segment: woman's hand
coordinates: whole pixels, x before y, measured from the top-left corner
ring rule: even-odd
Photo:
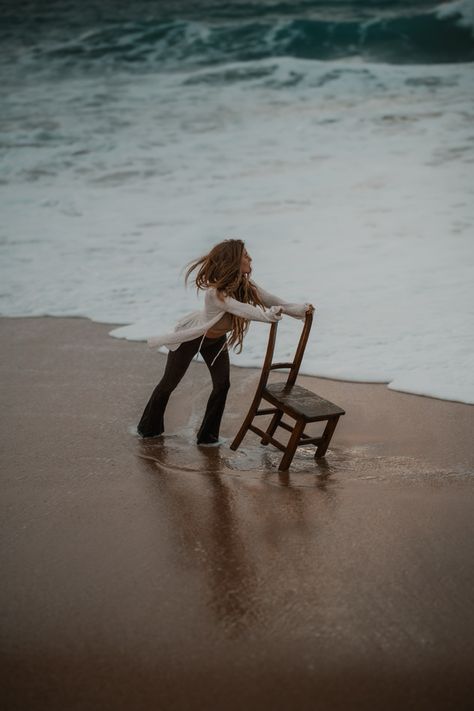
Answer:
[[[272,306],[265,312],[268,318],[271,322],[275,322],[278,321],[282,319],[282,307],[280,306]]]
[[[310,304],[305,304],[306,308],[306,314],[307,314],[311,313],[315,311],[315,307],[311,304],[309,303]]]

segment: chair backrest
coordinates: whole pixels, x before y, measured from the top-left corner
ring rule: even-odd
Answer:
[[[306,313],[304,324],[294,358],[292,362],[286,362],[272,363],[279,321],[275,322],[271,324],[266,354],[257,391],[263,390],[268,380],[269,374],[273,370],[290,368],[286,385],[294,385],[300,368],[313,322],[313,312]]]

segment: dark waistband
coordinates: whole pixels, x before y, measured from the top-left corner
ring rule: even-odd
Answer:
[[[215,337],[210,337],[206,336],[204,337],[204,341],[217,341],[222,339],[226,339],[226,334],[222,334],[221,336]],[[203,336],[199,337],[202,338],[202,337]]]

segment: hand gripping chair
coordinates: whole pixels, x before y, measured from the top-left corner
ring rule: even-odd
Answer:
[[[237,449],[249,429],[262,437],[261,444],[266,445],[270,443],[284,452],[278,470],[288,470],[298,445],[316,444],[315,458],[324,457],[340,416],[345,414],[344,410],[331,402],[320,397],[295,383],[301,364],[313,321],[313,312],[308,312],[306,317],[293,362],[289,363],[272,363],[278,325],[278,321],[271,324],[266,354],[259,383],[253,400],[247,415],[239,431],[230,446],[233,451]],[[327,421],[324,431],[320,437],[311,437],[304,433],[305,425],[317,421]],[[271,370],[290,369],[286,382],[267,383]],[[266,432],[252,424],[255,416],[274,414]],[[291,435],[286,446],[276,440],[273,436],[277,427],[285,428]],[[267,401],[274,407],[258,409],[262,399]],[[284,414],[295,420],[293,426],[281,420]]]

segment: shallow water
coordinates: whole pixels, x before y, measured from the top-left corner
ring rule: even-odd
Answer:
[[[379,453],[376,445],[363,445],[347,447],[340,446],[330,447],[325,458],[318,460],[314,457],[315,447],[311,445],[298,447],[288,471],[277,470],[283,454],[271,445],[263,446],[249,434],[236,452],[230,449],[231,439],[220,447],[204,448],[196,446],[188,430],[145,440],[138,437],[137,456],[150,462],[159,472],[181,476],[201,474],[205,476],[215,474],[270,486],[300,488],[312,488],[339,487],[346,483],[359,481],[384,482],[407,485],[424,483],[434,487],[442,483],[472,481],[472,467],[457,464],[454,468],[436,467],[433,463],[408,456],[390,456],[385,453]]]

